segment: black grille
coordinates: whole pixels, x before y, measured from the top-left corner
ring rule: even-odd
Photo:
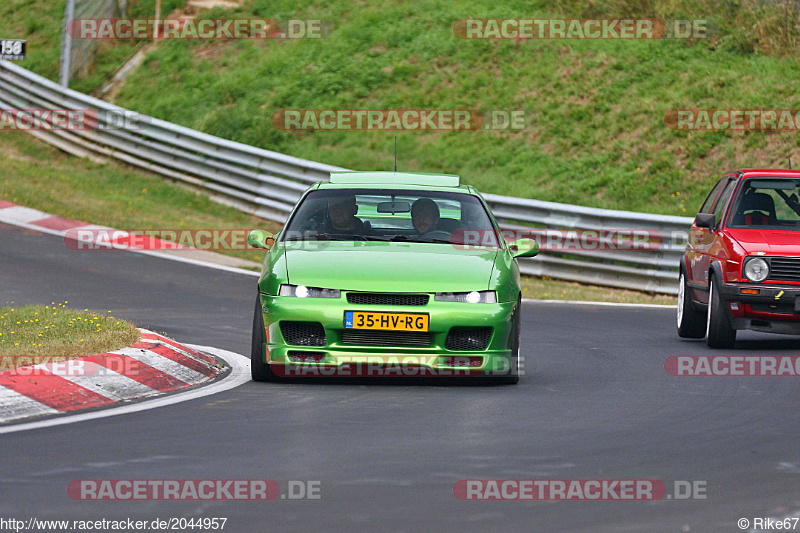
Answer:
[[[392,294],[370,293],[348,292],[346,296],[348,303],[360,305],[384,305],[407,306],[422,306],[427,304],[430,296],[426,294]]]
[[[791,281],[800,281],[800,258],[774,257],[770,259],[770,270],[769,279]]]
[[[449,331],[445,344],[445,348],[449,350],[468,351],[481,350],[485,350],[489,343],[492,333],[492,327],[454,327]]]
[[[326,343],[326,336],[323,326],[317,322],[307,322],[281,321],[280,326],[281,332],[287,344],[306,346],[324,346]]]
[[[343,344],[373,346],[429,346],[431,343],[431,335],[427,332],[388,331],[358,330],[346,329],[342,331],[341,340]]]

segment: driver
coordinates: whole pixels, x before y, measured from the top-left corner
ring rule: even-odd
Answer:
[[[326,221],[324,231],[343,233],[362,233],[364,230],[364,224],[360,219],[355,216],[358,210],[355,196],[351,195],[337,197],[331,198],[328,202],[329,217]]]
[[[439,221],[440,215],[438,207],[434,201],[429,198],[420,198],[413,203],[411,211],[412,224],[417,234],[422,235],[436,230]]]

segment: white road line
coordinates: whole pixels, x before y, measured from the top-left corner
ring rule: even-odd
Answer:
[[[0,434],[12,433],[16,432],[43,428],[137,412],[175,404],[212,395],[235,388],[251,380],[250,371],[250,360],[245,356],[224,350],[185,343],[187,347],[219,357],[231,367],[231,373],[224,378],[200,388],[152,399],[139,403],[80,414],[63,416],[37,422],[23,423],[6,427],[0,427]]]
[[[154,251],[140,250],[130,250],[134,252],[179,262],[221,270],[244,275],[260,277],[260,272],[252,271],[229,266],[212,263],[200,260],[192,259]]]
[[[6,387],[0,386],[0,422],[7,422],[32,416],[56,414],[60,412],[52,408]]]
[[[553,300],[524,298],[522,301],[528,303],[546,303],[570,305],[588,305],[601,306],[624,307],[654,308],[671,309],[675,309],[675,305],[653,304],[629,303],[606,302],[586,301]]]

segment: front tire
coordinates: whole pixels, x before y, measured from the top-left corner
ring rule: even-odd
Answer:
[[[262,310],[259,296],[257,296],[255,306],[253,325],[251,351],[251,376],[254,381],[259,382],[276,381],[277,377],[272,370],[269,364],[265,362],[264,358],[265,331]]]
[[[698,311],[693,304],[691,294],[686,277],[682,268],[681,270],[679,284],[679,288],[677,308],[677,331],[680,338],[702,339],[706,333],[706,317],[704,313]]]
[[[520,334],[521,318],[521,300],[518,300],[517,307],[513,317],[513,329],[511,334],[512,352],[510,363],[510,367],[505,375],[499,376],[489,380],[497,384],[510,385],[517,384],[520,378],[519,371]]]
[[[709,288],[710,286],[706,334],[707,345],[712,348],[729,348],[733,347],[736,336],[736,331],[732,326],[725,304],[720,295],[716,280],[713,275],[710,278]]]

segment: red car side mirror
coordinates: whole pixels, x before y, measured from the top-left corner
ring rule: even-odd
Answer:
[[[696,217],[695,222],[696,227],[702,227],[714,230],[716,226],[715,214],[699,213]]]

